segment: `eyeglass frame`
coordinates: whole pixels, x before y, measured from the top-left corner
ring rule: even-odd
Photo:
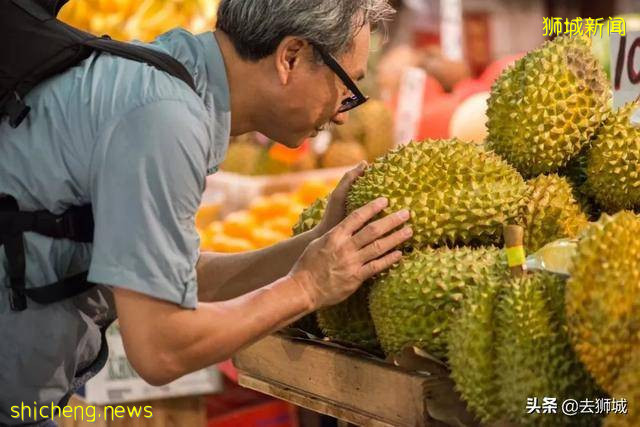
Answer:
[[[311,46],[319,53],[322,60],[340,79],[351,92],[353,94],[342,101],[341,106],[338,110],[338,113],[343,113],[351,110],[365,103],[370,98],[364,95],[359,89],[356,84],[333,56],[318,45],[311,42]]]

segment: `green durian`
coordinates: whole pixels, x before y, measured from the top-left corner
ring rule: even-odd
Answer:
[[[590,146],[587,146],[564,167],[560,169],[558,173],[569,181],[571,185],[574,197],[579,204],[583,212],[587,215],[589,220],[596,221],[601,217],[602,210],[593,197],[592,197],[587,185],[587,174],[588,154]]]
[[[501,241],[503,224],[515,220],[526,200],[527,187],[522,177],[498,156],[470,142],[464,142],[454,138],[447,140],[427,140],[408,144],[394,149],[371,164],[353,185],[347,196],[347,211],[352,211],[379,197],[388,197],[389,205],[382,213],[386,215],[407,207],[412,215],[409,223],[413,230],[413,238],[404,245],[419,248],[429,246],[483,244],[496,244]]]
[[[613,213],[625,209],[640,209],[640,129],[630,123],[631,116],[640,106],[640,102],[635,101],[627,104],[615,112],[611,113],[599,131],[589,151],[587,169],[587,189],[590,193],[606,212]]]
[[[490,422],[499,420],[503,417],[502,408],[496,399],[499,391],[498,384],[495,380],[496,373],[495,364],[496,353],[495,344],[495,314],[498,296],[504,284],[506,276],[506,271],[502,274],[491,274],[484,277],[474,286],[468,287],[459,311],[451,323],[447,339],[447,355],[452,378],[458,391],[470,410],[481,422]]]
[[[498,78],[492,87],[487,109],[488,147],[504,157],[526,177],[531,177],[546,173],[552,173],[564,166],[586,146],[606,115],[610,97],[609,84],[597,60],[590,50],[590,39],[580,37],[558,37],[524,56]]]
[[[309,207],[304,209],[302,213],[301,213],[297,222],[293,227],[293,234],[296,235],[301,234],[312,229],[321,222],[325,210],[328,203],[328,197],[317,198]]]
[[[627,401],[627,413],[616,413],[612,412],[605,418],[604,427],[635,427],[640,426],[640,348],[636,348],[631,359],[626,367],[621,372],[620,376],[613,389],[611,397],[619,401],[623,399]]]
[[[479,280],[494,270],[506,270],[506,261],[501,250],[494,248],[477,248],[462,247],[453,249],[448,248],[416,250],[406,256],[395,266],[380,275],[374,282],[369,299],[369,307],[378,338],[386,354],[395,354],[408,345],[415,345],[437,358],[446,359],[446,337],[449,322],[454,316],[461,303],[465,289],[472,286]]]
[[[604,215],[598,223],[589,227],[579,242],[572,261],[571,276],[566,289],[566,310],[570,335],[577,354],[600,386],[607,392],[612,392],[620,374],[621,369],[628,364],[631,354],[640,347],[640,218],[629,211],[623,211],[612,217]]]
[[[368,301],[371,285],[370,281],[367,281],[353,294],[343,302],[336,305],[319,310],[316,314],[318,324],[324,335],[334,340],[351,344],[371,352],[380,352],[380,346],[377,339],[374,325],[369,312],[368,305]]]
[[[525,245],[528,252],[534,252],[549,242],[562,238],[575,238],[579,232],[587,226],[588,220],[586,216],[582,211],[578,202],[574,199],[572,187],[566,179],[555,174],[539,176],[527,182],[531,191],[529,199],[523,210],[521,219],[525,234]]]
[[[508,419],[522,425],[549,426],[574,425],[599,425],[599,418],[582,415],[578,417],[563,416],[561,410],[556,414],[528,414],[525,410],[527,398],[536,397],[541,404],[544,397],[555,397],[560,404],[566,399],[594,399],[602,394],[573,351],[567,332],[564,311],[564,279],[549,273],[541,273],[510,281],[505,288],[498,303],[496,314],[496,349],[495,370],[499,400]]]

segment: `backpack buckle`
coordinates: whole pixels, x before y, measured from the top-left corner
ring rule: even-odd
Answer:
[[[9,299],[10,307],[12,311],[24,311],[27,307],[26,294],[24,288],[10,287],[9,290]]]
[[[26,105],[18,93],[14,91],[13,97],[8,100],[5,107],[5,110],[9,117],[9,123],[12,128],[17,128],[22,122],[28,114],[32,108]]]

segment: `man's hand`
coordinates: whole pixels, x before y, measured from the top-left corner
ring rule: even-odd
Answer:
[[[317,237],[324,235],[341,222],[346,216],[346,198],[347,194],[355,180],[362,175],[367,165],[366,161],[362,161],[359,165],[345,174],[331,194],[321,223],[317,225],[314,231]]]
[[[400,226],[410,218],[410,214],[406,209],[367,224],[373,218],[387,206],[388,202],[384,197],[375,200],[353,212],[339,224],[326,234],[310,243],[289,274],[301,287],[309,297],[310,305],[316,309],[339,303],[355,292],[362,282],[389,267],[401,258],[402,252],[392,249],[411,237],[412,231],[408,226],[387,235],[393,230]]]

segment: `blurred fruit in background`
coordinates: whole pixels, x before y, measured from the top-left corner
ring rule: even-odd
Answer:
[[[337,180],[327,181],[314,179],[303,182],[295,191],[288,193],[278,193],[257,197],[247,208],[230,213],[224,219],[214,218],[200,212],[208,208],[203,204],[196,217],[201,219],[197,224],[197,229],[201,239],[201,250],[227,253],[248,251],[258,249],[275,244],[292,236],[292,229],[303,209],[308,206],[319,197],[323,197],[330,193],[337,184]],[[204,218],[211,219],[208,223],[204,222]]]
[[[131,40],[150,41],[159,35],[169,30],[180,27],[195,33],[213,30],[215,23],[219,0],[144,0],[140,2],[129,0],[80,0],[70,2],[61,11],[59,16],[61,20],[76,27],[98,35],[108,34],[115,39],[127,41]]]
[[[479,144],[484,142],[487,135],[486,123],[487,119],[486,113],[487,107],[487,101],[490,95],[490,92],[480,92],[469,97],[458,106],[451,117],[449,129],[449,133],[450,137],[456,137],[463,140],[472,141]]]
[[[501,58],[490,63],[480,75],[479,78],[489,85],[490,88],[493,83],[502,73],[506,68],[512,65],[519,59],[524,56],[523,52],[518,54],[510,55]]]

